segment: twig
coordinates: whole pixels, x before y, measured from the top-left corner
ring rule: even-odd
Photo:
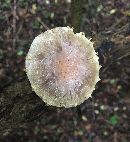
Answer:
[[[120,23],[126,19],[126,16],[122,17],[121,19],[117,20],[117,22],[112,25],[108,30],[109,31],[113,31],[115,28],[116,30],[116,28]]]
[[[16,0],[14,0],[13,3],[13,43],[12,48],[14,52],[16,45]]]
[[[117,140],[118,136],[117,132],[115,132],[113,136],[113,142],[118,142],[118,138]]]
[[[23,42],[27,43],[32,41],[32,39],[25,40],[23,39],[18,39],[14,42],[18,43],[16,42]],[[0,41],[3,42],[13,42],[13,39],[9,39],[5,40],[0,38]]]
[[[37,18],[37,21],[47,30],[51,29],[42,21],[41,20],[38,16]]]
[[[93,121],[95,121],[95,114],[94,101],[94,97],[92,97],[92,105],[93,117]]]

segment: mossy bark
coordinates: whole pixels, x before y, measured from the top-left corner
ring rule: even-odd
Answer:
[[[74,29],[74,32],[80,32],[81,23],[82,17],[83,2],[83,0],[72,0],[71,5],[71,24]]]

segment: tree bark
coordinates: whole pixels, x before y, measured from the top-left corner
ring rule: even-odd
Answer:
[[[46,106],[44,102],[33,92],[30,84],[27,78],[21,82],[18,82],[14,83],[10,86],[3,89],[0,94],[0,137],[1,137],[7,134],[10,130],[19,126],[24,123],[32,121],[38,118],[43,114],[45,113],[53,110],[54,112],[54,108]]]
[[[71,24],[74,29],[74,32],[80,32],[81,23],[82,15],[83,1],[84,0],[72,0],[71,5]]]

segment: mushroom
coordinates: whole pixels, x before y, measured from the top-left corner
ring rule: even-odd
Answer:
[[[72,28],[68,27],[57,27],[46,31],[37,36],[33,41],[26,57],[25,65],[26,67],[26,72],[32,87],[36,94],[45,102],[49,105],[60,107],[66,107],[64,108],[74,107],[82,103],[91,96],[92,93],[95,88],[96,83],[100,80],[99,77],[99,73],[100,67],[97,55],[93,47],[93,42],[91,42],[89,38],[88,40],[83,33],[74,33]]]

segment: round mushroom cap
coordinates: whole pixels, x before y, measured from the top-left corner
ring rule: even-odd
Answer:
[[[34,39],[27,55],[25,65],[26,63],[26,72],[32,87],[36,94],[45,102],[49,105],[60,107],[64,107],[68,108],[70,107],[74,107],[82,103],[91,96],[96,84],[99,80],[99,74],[100,66],[98,61],[98,57],[93,47],[93,43],[88,39],[87,39],[83,33],[74,33],[72,28],[68,27],[58,27],[53,29],[49,30],[39,35]]]

